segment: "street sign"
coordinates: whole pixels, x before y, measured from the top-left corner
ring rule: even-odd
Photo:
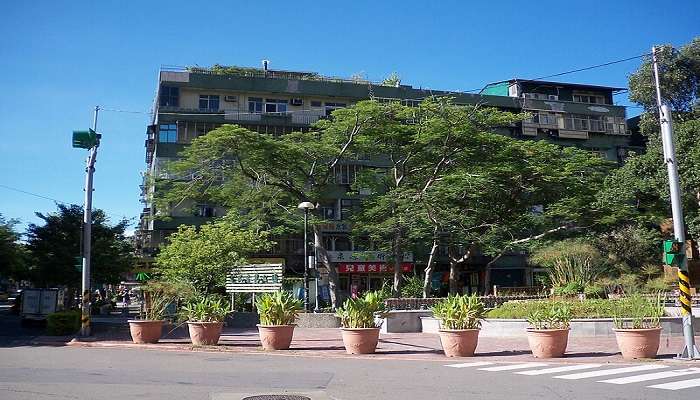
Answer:
[[[281,290],[284,268],[282,264],[252,264],[233,268],[227,276],[226,289],[227,293],[251,293],[272,292]]]
[[[77,148],[89,149],[93,147],[97,144],[100,135],[96,133],[93,129],[90,129],[86,131],[73,131],[72,140],[72,147]]]
[[[683,249],[682,243],[678,241],[674,240],[665,240],[663,244],[664,248],[664,260],[665,264],[670,265],[679,265],[682,259],[685,255]]]

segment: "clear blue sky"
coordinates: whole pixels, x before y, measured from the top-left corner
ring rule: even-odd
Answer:
[[[158,67],[162,65],[209,65],[213,63],[258,66],[263,58],[271,60],[271,68],[316,71],[326,75],[349,76],[357,72],[377,81],[396,70],[404,83],[437,89],[464,90],[482,87],[485,83],[514,77],[531,78],[646,53],[653,44],[670,43],[680,46],[700,34],[700,2],[696,0],[674,1],[669,7],[653,1],[431,1],[364,1],[324,2],[295,0],[286,2],[226,1],[211,4],[189,1],[10,1],[3,3],[0,19],[0,184],[64,201],[82,204],[85,151],[70,148],[71,130],[90,127],[94,105],[118,109],[148,111],[154,97]],[[136,217],[140,211],[139,194],[140,173],[144,168],[145,114],[103,112],[98,122],[103,138],[96,170],[94,206],[105,210],[113,217]],[[0,186],[0,213],[7,218],[18,218],[25,224],[37,221],[34,211],[48,212],[56,209],[52,201],[13,191]],[[626,87],[627,75],[639,65],[638,60],[560,78],[567,81]]]

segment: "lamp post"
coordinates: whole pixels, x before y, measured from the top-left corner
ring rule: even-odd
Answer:
[[[307,233],[308,229],[308,216],[309,210],[313,210],[315,207],[313,203],[306,201],[299,204],[298,208],[304,210],[304,307],[305,313],[309,311],[309,271],[308,248],[308,237]]]

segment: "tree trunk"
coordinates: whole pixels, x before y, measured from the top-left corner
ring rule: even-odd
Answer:
[[[316,254],[320,261],[328,271],[329,287],[329,292],[331,300],[331,305],[334,310],[338,307],[338,298],[337,294],[338,282],[338,273],[335,264],[330,262],[327,251],[323,245],[321,234],[317,226],[313,226],[314,240],[314,245]]]
[[[403,250],[401,244],[402,237],[400,228],[397,228],[396,233],[394,240],[393,252],[394,254],[394,276],[392,288],[392,297],[396,298],[400,298],[400,289],[402,278],[402,273],[401,266],[403,262]]]
[[[449,294],[453,295],[457,293],[457,286],[458,272],[459,274],[458,268],[459,264],[453,259],[450,260],[449,277]]]
[[[429,258],[425,270],[425,274],[423,286],[423,298],[428,298],[430,294],[431,286],[431,279],[435,258],[439,244],[437,236],[437,228],[434,228],[434,234],[433,243],[429,254]]]

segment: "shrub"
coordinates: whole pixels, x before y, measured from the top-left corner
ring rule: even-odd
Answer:
[[[60,336],[74,334],[80,329],[81,321],[81,310],[69,310],[65,311],[61,311],[47,315],[47,334],[50,335]]]
[[[284,291],[278,291],[271,293],[266,293],[258,297],[256,302],[256,306],[260,319],[261,325],[289,325],[294,323],[299,313],[302,309],[302,302],[294,297],[291,293]]]
[[[341,325],[345,328],[373,328],[377,327],[375,320],[375,315],[381,316],[385,308],[383,293],[368,291],[363,296],[356,298],[351,298],[346,300],[342,307],[337,310],[336,314],[341,320]]]
[[[528,322],[533,328],[538,330],[551,329],[565,329],[569,328],[571,317],[571,305],[565,302],[538,302],[536,307],[530,310],[530,312],[527,318]]]
[[[575,284],[579,286],[582,291],[585,286],[594,282],[605,269],[603,259],[599,251],[593,246],[578,240],[565,240],[545,247],[534,252],[530,259],[532,263],[548,268],[549,279],[554,288],[563,288]]]
[[[404,277],[404,285],[400,288],[402,298],[423,298],[423,280],[416,276],[410,276],[408,277]]]
[[[435,317],[441,320],[441,325],[443,329],[478,329],[486,313],[484,303],[475,295],[470,296],[464,295],[450,295],[445,299],[437,303],[432,309]]]
[[[616,301],[613,310],[614,326],[618,329],[632,329],[655,328],[660,327],[660,317],[664,315],[663,303],[661,293],[652,299],[645,298],[638,294],[635,294]]]
[[[611,318],[614,316],[613,307],[615,300],[601,299],[588,299],[581,301],[577,300],[561,301],[570,307],[571,318]],[[488,312],[487,317],[501,319],[527,319],[529,315],[536,310],[546,306],[548,304],[553,304],[549,300],[531,300],[529,301],[510,301]]]
[[[180,313],[182,318],[183,319],[190,322],[222,322],[229,313],[229,303],[219,296],[210,295],[196,298],[190,301],[184,306],[182,308]]]
[[[182,297],[186,297],[191,296],[191,286],[179,282],[175,283],[158,281],[152,281],[141,288],[144,295],[144,300],[145,306],[139,317],[144,320],[163,320],[167,315],[168,307]]]
[[[578,282],[570,282],[563,286],[558,286],[554,288],[554,294],[561,296],[574,296],[584,292],[585,286]]]

